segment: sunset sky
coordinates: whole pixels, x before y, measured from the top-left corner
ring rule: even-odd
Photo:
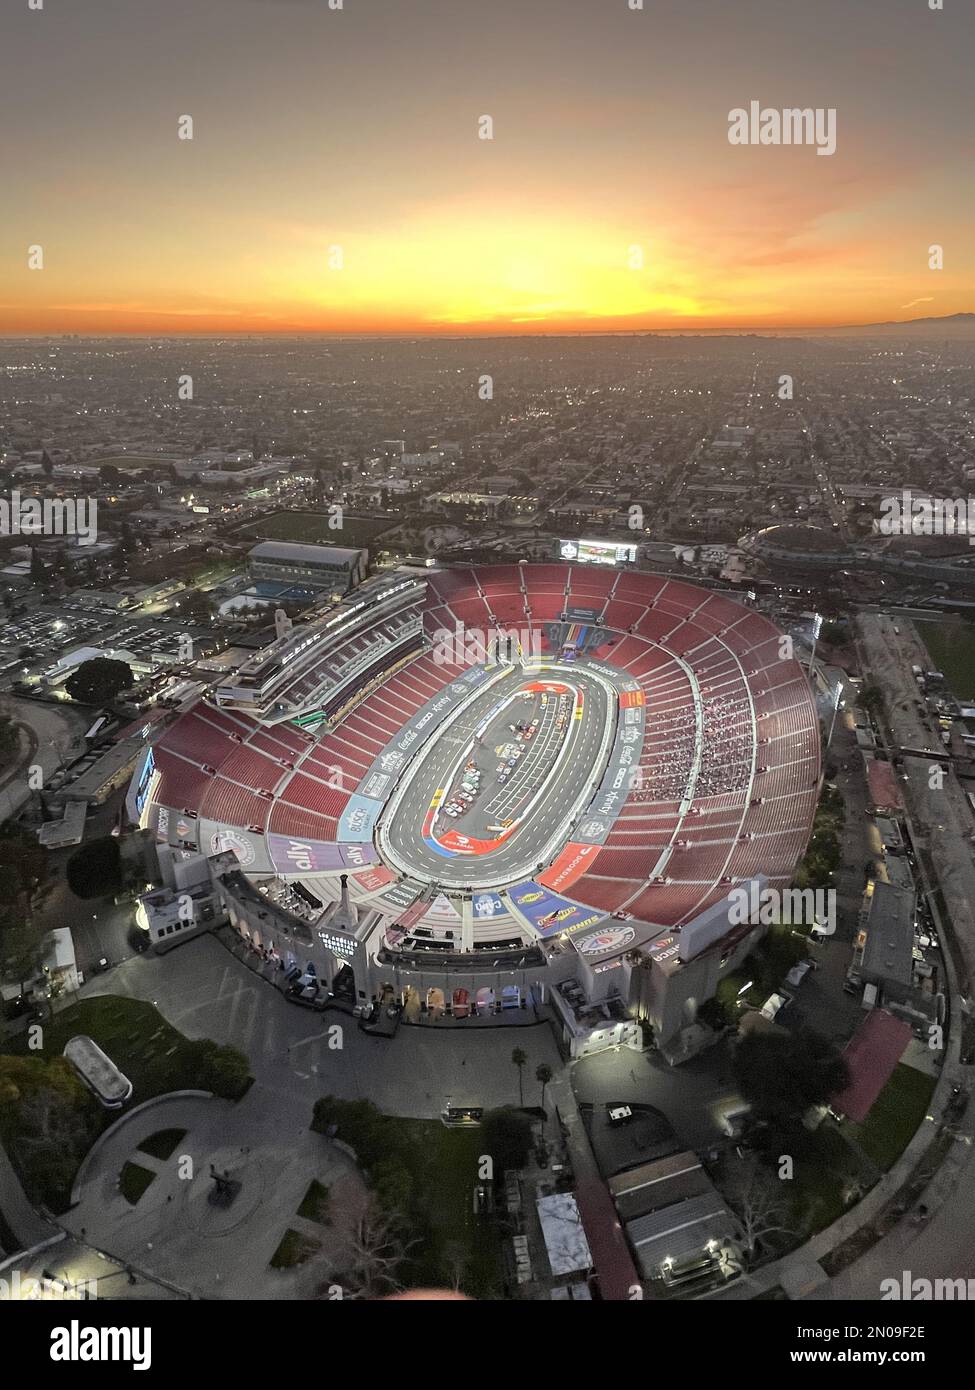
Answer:
[[[642,12],[622,0],[346,0],[340,12],[323,0],[46,0],[42,11],[6,0],[0,15],[0,334],[281,332],[482,333],[785,327],[859,323],[975,310],[971,68],[975,34],[973,0],[945,0],[944,12],[930,12],[927,0],[645,0]],[[808,147],[738,147],[728,144],[728,112],[756,99],[765,107],[836,107],[837,153],[824,158]],[[944,245],[945,270],[928,270],[929,244]],[[476,138],[481,115],[494,118],[494,141]],[[193,116],[194,140],[177,139],[178,118]],[[29,246],[43,246],[44,270],[28,270]],[[643,269],[627,264],[634,246],[643,248]],[[338,246],[344,266],[329,268],[329,248]]]

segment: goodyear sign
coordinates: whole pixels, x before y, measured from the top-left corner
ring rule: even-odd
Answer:
[[[598,924],[606,914],[584,907],[548,890],[532,879],[508,891],[511,902],[543,938],[563,932],[573,933]]]

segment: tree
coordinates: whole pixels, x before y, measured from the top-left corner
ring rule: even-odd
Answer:
[[[31,556],[29,577],[32,583],[42,583],[46,580],[48,572],[47,567],[37,547],[31,545]]]
[[[499,1172],[523,1167],[527,1160],[532,1144],[531,1120],[527,1114],[509,1107],[503,1107],[489,1112],[483,1117],[481,1135],[484,1152],[491,1156]]]
[[[98,1105],[64,1057],[43,1058],[0,1055],[0,1112],[4,1117],[4,1137],[17,1163],[24,1186],[32,1200],[63,1210],[78,1164],[97,1131],[100,1118]]]
[[[726,1195],[737,1214],[743,1235],[743,1252],[751,1260],[761,1244],[772,1236],[793,1236],[798,1234],[789,1223],[792,1209],[786,1184],[776,1179],[768,1169],[762,1166],[758,1159],[753,1156],[737,1166],[735,1181]]]
[[[32,979],[37,971],[42,953],[41,947],[50,932],[36,919],[25,920],[17,918],[5,912],[0,922],[0,968],[13,981],[19,983]]]
[[[398,1272],[410,1249],[416,1242],[405,1242],[388,1215],[381,1211],[377,1201],[372,1199],[348,1239],[348,1262],[341,1276],[343,1291],[348,1298],[359,1300],[373,1300],[401,1290],[403,1286],[398,1277]]]
[[[132,687],[134,677],[130,666],[125,662],[103,657],[97,657],[83,662],[64,684],[71,698],[81,703],[100,706],[110,704],[122,690]]]
[[[118,839],[109,835],[91,841],[79,848],[68,861],[66,868],[66,876],[69,888],[78,897],[84,900],[116,894],[122,886],[120,849]]]
[[[512,1052],[511,1057],[511,1062],[518,1070],[519,1092],[519,1102],[522,1107],[524,1105],[523,1086],[523,1069],[528,1060],[527,1056],[523,1050],[519,1048],[515,1048]]]
[[[48,853],[34,835],[9,821],[0,826],[0,879],[4,886],[0,891],[0,904],[22,913],[25,907],[29,914],[33,894],[46,878],[48,870]]]
[[[197,589],[191,589],[181,596],[177,605],[182,615],[187,618],[203,622],[212,616],[214,606],[212,600],[205,594]]]
[[[752,1033],[738,1043],[733,1058],[733,1071],[743,1098],[750,1103],[754,1119],[774,1124],[793,1124],[813,1105],[822,1104],[843,1089],[849,1081],[849,1071],[844,1058],[830,1041],[812,1029],[802,1028],[791,1034]]]
[[[10,716],[4,713],[0,713],[0,768],[13,761],[19,752],[19,729]]]
[[[404,1164],[395,1155],[381,1160],[373,1166],[370,1172],[370,1179],[380,1211],[395,1225],[409,1225],[409,1214],[413,1208],[415,1195],[413,1177]]]
[[[41,466],[43,471],[49,479],[53,474],[54,464],[46,449],[42,450]]]
[[[233,1046],[218,1044],[209,1038],[191,1042],[189,1051],[198,1065],[198,1083],[200,1087],[224,1098],[238,1100],[253,1082],[247,1057]]]
[[[548,1064],[542,1063],[536,1069],[535,1075],[536,1079],[541,1085],[541,1106],[544,1111],[545,1108],[545,1094],[547,1086],[553,1079],[553,1072],[551,1068]]]
[[[111,487],[117,487],[122,480],[122,475],[117,466],[110,464],[100,466],[99,473],[100,482],[105,485]]]
[[[882,689],[877,684],[868,683],[861,688],[858,701],[862,708],[878,716],[883,713],[884,701]]]

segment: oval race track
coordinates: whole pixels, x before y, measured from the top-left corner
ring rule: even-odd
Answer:
[[[380,823],[380,844],[385,857],[399,870],[451,887],[503,886],[530,875],[550,859],[568,839],[572,824],[601,778],[616,714],[616,697],[610,686],[585,670],[547,666],[537,673],[514,669],[471,701],[459,718],[439,732],[414,765]],[[445,811],[472,762],[479,770],[479,788],[472,805],[454,817]],[[512,725],[524,724],[535,732],[520,737]],[[511,768],[508,757],[522,750]]]

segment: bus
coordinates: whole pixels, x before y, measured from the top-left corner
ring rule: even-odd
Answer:
[[[77,1035],[69,1040],[64,1047],[63,1054],[87,1086],[106,1109],[118,1110],[132,1097],[133,1087],[131,1082],[92,1039],[85,1035]]]

